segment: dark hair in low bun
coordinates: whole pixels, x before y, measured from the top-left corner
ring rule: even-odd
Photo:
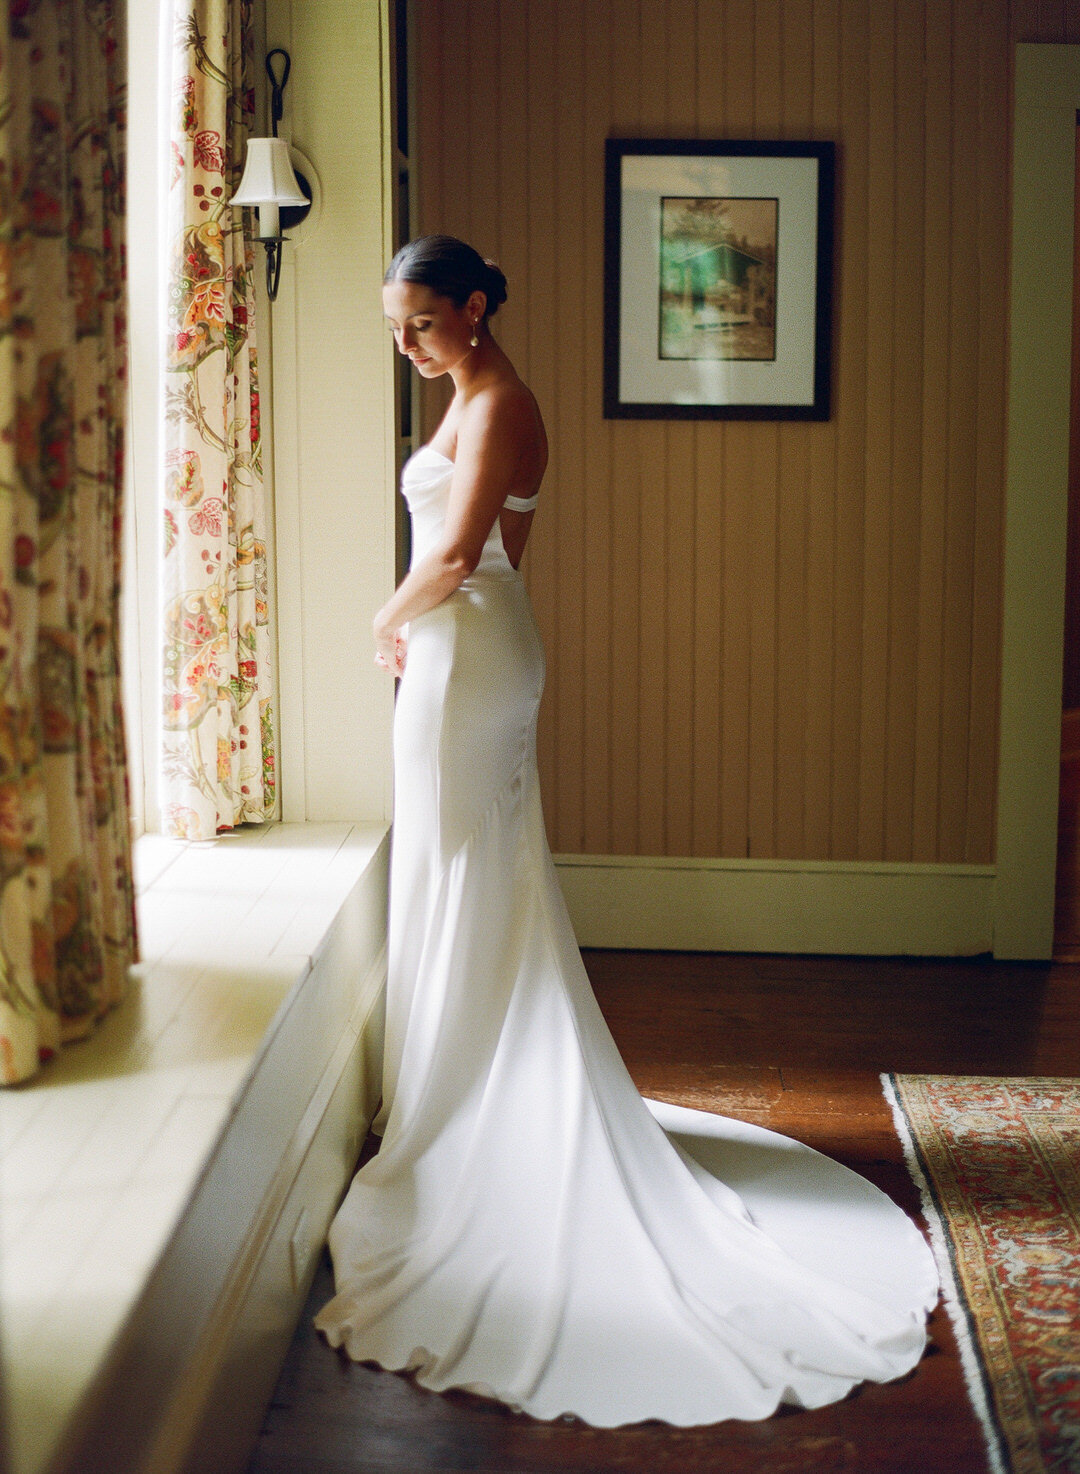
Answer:
[[[485,318],[491,317],[507,297],[506,277],[496,263],[481,257],[475,249],[457,238],[441,234],[420,236],[403,246],[395,255],[385,273],[384,282],[400,280],[426,286],[434,292],[451,300],[459,307],[463,306],[473,291],[482,290],[486,296]]]

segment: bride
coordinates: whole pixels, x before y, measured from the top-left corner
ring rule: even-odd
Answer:
[[[599,1427],[657,1418],[679,1426],[768,1417],[782,1402],[813,1408],[842,1398],[858,1381],[892,1381],[919,1362],[939,1284],[931,1252],[911,1221],[876,1186],[813,1150],[766,1129],[640,1097],[615,1047],[586,977],[545,839],[535,757],[536,718],[544,679],[544,655],[519,569],[548,455],[537,402],[491,334],[490,319],[507,296],[504,274],[464,242],[438,234],[413,240],[392,259],[383,284],[383,307],[398,346],[425,379],[451,375],[455,394],[434,436],[407,461],[401,481],[414,525],[411,571],[373,621],[377,662],[402,680],[396,704],[388,991],[380,1151],[356,1173],[329,1229],[336,1290],[313,1324],[352,1359],[412,1371],[425,1388],[468,1388],[545,1420],[572,1413]]]

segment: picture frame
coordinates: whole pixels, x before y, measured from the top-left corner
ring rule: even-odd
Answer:
[[[605,193],[604,418],[828,419],[830,414],[831,332],[835,144],[827,142],[615,138],[606,140]]]

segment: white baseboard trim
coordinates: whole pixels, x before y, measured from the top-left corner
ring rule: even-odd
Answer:
[[[992,951],[995,866],[832,861],[747,860],[612,856],[556,855],[558,874],[578,940],[583,947],[888,955],[970,956]]]

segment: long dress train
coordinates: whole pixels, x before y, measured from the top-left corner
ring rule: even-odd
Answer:
[[[919,1361],[939,1283],[932,1254],[913,1224],[880,1190],[844,1166],[777,1133],[707,1113],[641,1099],[615,1047],[587,980],[547,846],[538,791],[534,733],[544,674],[543,653],[522,579],[506,559],[497,520],[477,570],[446,601],[412,622],[395,717],[395,786],[386,1050],[380,1150],[354,1177],[328,1232],[336,1290],[313,1324],[352,1358],[412,1370],[426,1388],[471,1388],[545,1420],[570,1412],[599,1427],[657,1418],[679,1426],[766,1417],[783,1401],[813,1408],[841,1398],[858,1382],[899,1378]],[[415,558],[434,545],[445,514],[453,463],[425,446],[407,464],[402,480],[413,518]]]

